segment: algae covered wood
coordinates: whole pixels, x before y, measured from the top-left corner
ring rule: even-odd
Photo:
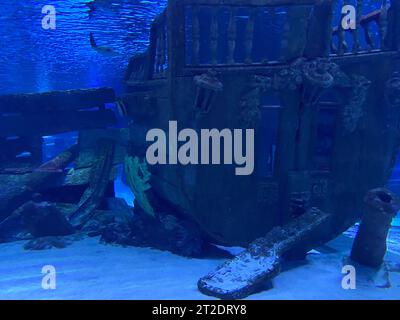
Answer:
[[[378,188],[369,191],[364,198],[365,206],[365,213],[362,219],[355,239],[353,245],[351,253],[351,259],[361,264],[375,268],[381,266],[387,249],[386,241],[392,220],[399,210],[400,208],[400,201],[397,195],[386,189],[382,188]]]
[[[230,166],[159,165],[149,166],[151,191],[142,194],[155,194],[162,203],[174,208],[176,214],[194,221],[214,243],[232,246],[245,246],[275,227],[288,222],[311,207],[334,213],[332,219],[318,236],[328,242],[355,223],[362,213],[360,204],[366,191],[383,185],[391,170],[398,145],[398,105],[392,107],[386,105],[385,96],[397,96],[398,89],[393,87],[385,88],[385,82],[397,83],[395,74],[399,69],[399,54],[391,45],[368,52],[364,45],[350,54],[339,55],[332,45],[337,42],[338,32],[331,28],[338,18],[334,13],[342,4],[329,0],[314,1],[278,0],[170,0],[167,7],[168,49],[168,70],[163,88],[152,76],[129,86],[126,95],[132,143],[135,147],[127,152],[132,156],[145,157],[146,132],[153,128],[166,128],[169,121],[177,121],[180,128],[231,130],[246,128],[255,129],[254,172],[248,176],[237,177]],[[279,57],[274,57],[275,42],[260,55],[269,57],[259,61],[248,53],[260,42],[268,40],[268,32],[254,32],[266,5],[275,16],[278,6],[286,6],[286,22],[279,32],[284,45]],[[195,80],[207,73],[214,73],[224,90],[216,92],[208,106],[208,113],[198,117],[194,107],[199,90]],[[220,25],[200,30],[198,10],[203,11],[211,16],[220,9],[226,12],[226,27]],[[386,39],[399,38],[398,0],[392,0]],[[215,41],[218,47],[227,48],[218,53],[227,59],[216,59],[199,55],[203,48],[215,52]],[[247,14],[242,31],[236,30],[237,10],[241,5]],[[187,7],[191,7],[192,26],[188,25],[184,13]],[[243,55],[248,58],[246,62],[236,52],[246,42]],[[300,38],[295,36],[300,26],[307,26]],[[199,44],[199,32],[205,34],[206,44]],[[360,43],[369,42],[360,33]],[[214,38],[224,30],[228,35]],[[308,17],[307,5],[313,7]],[[150,39],[150,49],[157,44]],[[259,16],[253,21],[254,9]],[[387,128],[393,122],[393,133]],[[385,111],[390,107],[393,117]],[[269,126],[277,129],[272,134]],[[237,37],[243,31],[243,40]]]
[[[111,110],[99,110],[95,111],[71,111],[49,112],[41,114],[26,114],[22,115],[18,114],[14,114],[5,116],[0,116],[0,136],[27,135],[47,135],[73,131],[77,131],[85,129],[98,129],[107,127],[116,124],[116,118],[114,112]]]
[[[224,299],[241,299],[255,292],[263,286],[279,273],[280,263],[285,253],[290,252],[293,248],[301,246],[305,252],[310,249],[320,244],[317,237],[313,237],[313,233],[328,223],[331,215],[323,212],[315,208],[311,208],[304,214],[286,225],[272,229],[265,237],[257,239],[249,245],[248,249],[244,251],[231,260],[226,262],[220,266],[214,271],[199,280],[198,287],[202,293]]]
[[[11,212],[30,199],[34,193],[38,191],[43,185],[50,184],[54,182],[64,175],[64,168],[76,158],[78,151],[78,145],[74,145],[51,160],[42,165],[30,174],[24,175],[20,180],[17,175],[12,178],[7,179],[6,183],[0,193],[0,221],[7,217]]]
[[[109,182],[111,172],[113,165],[113,161],[115,146],[114,140],[102,138],[98,140],[98,146],[96,152],[96,160],[93,164],[88,187],[82,196],[76,211],[71,214],[70,221],[73,226],[79,228],[83,227],[88,220],[92,217],[94,212],[98,207],[104,195]]]
[[[63,91],[52,91],[43,93],[21,94],[0,95],[0,113],[41,113],[59,111],[71,111],[80,109],[84,109],[104,107],[104,104],[115,102],[116,98],[113,88],[97,88],[93,89],[82,89]]]
[[[125,170],[128,182],[128,183],[134,194],[137,202],[142,209],[143,209],[145,213],[151,216],[155,216],[155,212],[149,200],[149,194],[151,187],[150,183],[149,183],[151,175],[148,169],[146,161],[142,161],[137,157],[130,157],[125,158]]]

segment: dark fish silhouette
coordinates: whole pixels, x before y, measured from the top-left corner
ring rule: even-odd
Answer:
[[[90,32],[90,43],[92,48],[98,52],[104,54],[115,54],[115,50],[114,52],[111,48],[103,46],[98,46],[95,40],[92,32]]]

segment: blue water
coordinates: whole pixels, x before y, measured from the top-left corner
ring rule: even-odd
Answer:
[[[106,86],[110,86],[120,92],[124,70],[131,56],[144,50],[148,43],[149,28],[152,20],[165,6],[166,0],[121,0],[117,1],[99,0],[94,1],[84,0],[59,0],[50,2],[45,0],[13,0],[11,1],[1,1],[0,7],[0,94],[19,92],[32,92]],[[55,5],[56,11],[56,30],[43,30],[42,25],[42,7],[49,4]],[[110,47],[114,54],[101,54],[91,48],[89,40],[89,32],[92,32],[98,45]]]
[[[52,0],[14,0],[0,2],[0,93],[33,92],[61,89],[82,88],[104,86],[110,86],[120,92],[123,74],[129,58],[136,53],[143,51],[147,46],[150,25],[154,17],[163,10],[166,5],[167,0]],[[56,9],[56,30],[43,30],[42,25],[42,6],[52,4]],[[115,54],[107,55],[101,54],[91,48],[89,40],[89,32],[93,32],[95,39],[99,45],[111,48]],[[378,7],[380,2],[373,0],[365,0],[363,13],[369,12]],[[337,9],[336,20],[340,17]]]

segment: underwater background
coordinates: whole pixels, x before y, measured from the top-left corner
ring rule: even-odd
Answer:
[[[0,2],[0,94],[27,92],[39,92],[80,88],[113,87],[119,95],[123,92],[123,76],[130,57],[146,49],[148,42],[150,25],[156,15],[164,9],[167,0],[121,0],[117,1],[101,0],[90,1],[86,0],[58,0],[54,1],[38,0],[19,0]],[[77,139],[77,133],[69,133],[60,135],[44,137],[44,161],[49,159],[67,147],[75,143]],[[57,12],[57,23],[56,30],[44,30],[41,25],[43,5],[55,5]],[[400,253],[399,218],[395,218],[393,225],[397,227],[392,229],[389,241],[389,249]],[[400,195],[400,161],[398,161],[388,184],[388,188]],[[116,192],[118,196],[123,197],[132,203],[132,195],[120,178],[116,182]],[[102,54],[92,49],[89,38],[91,32],[99,46],[109,47],[112,52]],[[364,1],[364,11],[369,12],[378,5],[374,0]],[[346,233],[353,237],[354,228]]]
[[[17,1],[1,1],[0,6],[0,42],[1,46],[0,59],[0,93],[33,92],[109,86],[120,92],[125,68],[131,56],[144,50],[148,43],[148,37],[150,25],[153,19],[165,6],[166,0],[122,0],[118,1],[100,0],[93,1],[81,0],[60,0],[56,1],[36,0],[19,0]],[[56,17],[57,21],[56,30],[43,30],[41,23],[43,17],[42,8],[46,5],[54,5],[56,9]],[[99,46],[105,46],[111,48],[113,52],[108,54],[100,54],[91,48],[89,37],[91,31]]]
[[[19,93],[32,93],[62,90],[107,87],[113,88],[119,97],[124,94],[124,75],[131,57],[144,51],[148,47],[150,28],[153,20],[165,7],[168,0],[14,0],[0,2],[0,95]],[[1,260],[7,262],[0,265],[0,299],[63,298],[81,299],[86,298],[140,298],[155,299],[160,298],[205,299],[197,290],[196,281],[207,272],[216,268],[220,261],[215,257],[207,259],[188,259],[168,252],[144,248],[100,245],[96,238],[86,238],[81,241],[76,241],[62,250],[45,250],[41,252],[24,250],[19,243],[4,243],[1,248]],[[276,290],[251,296],[256,299],[293,298],[310,299],[327,297],[358,299],[364,297],[398,299],[400,290],[400,274],[392,275],[393,288],[380,290],[361,281],[361,291],[343,291],[337,281],[337,272],[342,266],[342,259],[352,243],[358,228],[358,223],[319,251],[313,250],[308,257],[308,264],[283,273],[275,282]],[[78,141],[78,132],[69,132],[55,135],[43,136],[43,162],[48,161]],[[41,275],[38,268],[42,266],[43,261],[55,263],[60,273],[59,288],[57,292],[47,292],[37,289],[37,280]],[[394,220],[387,240],[389,261],[398,259],[400,252],[400,214]],[[116,197],[123,198],[132,207],[134,197],[126,182],[121,164],[114,184]],[[46,30],[42,29],[42,8],[46,5],[53,5],[56,9],[56,30]],[[387,185],[389,189],[400,196],[400,154]],[[364,0],[363,14],[368,13],[380,7],[381,1]],[[283,26],[279,17],[268,24],[268,28],[277,31]],[[98,46],[108,48],[107,52],[99,52],[92,47],[90,40],[91,33]],[[379,38],[376,26],[371,26],[371,37]],[[224,248],[234,254],[239,253],[243,248]],[[336,26],[341,13],[337,10],[333,19]],[[126,127],[125,119],[119,118],[118,127]],[[343,0],[337,0],[337,9],[343,4]],[[280,32],[271,32],[265,36],[270,37]],[[351,5],[359,0],[348,0]],[[18,157],[27,156],[23,152]],[[109,108],[115,107],[112,103]]]

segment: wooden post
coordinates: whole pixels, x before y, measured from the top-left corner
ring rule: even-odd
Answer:
[[[269,281],[280,272],[280,262],[284,255],[292,250],[301,250],[301,252],[306,252],[311,249],[320,244],[315,234],[320,233],[329,222],[331,215],[323,212],[315,208],[310,208],[306,213],[282,227],[277,227],[268,232],[265,237],[260,238],[252,242],[247,249],[240,253],[235,258],[224,263],[215,270],[199,280],[198,285],[199,290],[204,294],[224,299],[242,299],[260,289],[261,285]]]
[[[165,72],[164,66],[165,68],[165,64],[167,61],[166,57],[167,53],[167,46],[166,31],[166,27],[165,20],[164,18],[160,27],[161,33],[161,62],[160,60],[161,68],[161,72],[163,76]]]
[[[361,264],[373,267],[379,267],[382,263],[387,249],[386,244],[386,240],[391,224],[392,219],[400,208],[400,205],[398,197],[388,190],[381,188],[377,188],[368,192],[364,200],[366,206],[365,213],[354,241],[351,253],[351,259]]]
[[[252,52],[253,44],[254,28],[255,20],[257,12],[255,8],[251,8],[249,9],[250,11],[249,16],[246,27],[245,36],[245,58],[244,62],[247,64],[251,64],[252,60]]]
[[[315,5],[312,18],[311,17],[310,28],[307,37],[307,44],[305,50],[305,56],[309,58],[322,57],[326,57],[329,55],[332,38],[332,24],[334,4],[334,0],[324,0],[320,1]]]
[[[210,36],[210,61],[213,65],[217,64],[217,59],[218,39],[218,11],[217,7],[212,7],[211,10],[211,15]]]
[[[345,16],[346,15],[342,13],[341,18],[338,25],[338,55],[342,55],[346,52],[347,46],[345,38],[345,30],[343,29],[342,22]],[[349,4],[349,0],[343,0],[343,4],[344,6]]]
[[[388,49],[395,50],[400,50],[400,0],[391,0],[390,14],[389,16],[388,27],[389,37],[387,40],[387,45]]]
[[[395,37],[395,41],[396,49],[399,50],[400,50],[400,0],[392,0],[393,10],[394,15],[395,15],[394,19],[395,25],[395,33],[394,31]]]
[[[380,13],[379,18],[379,27],[380,45],[380,49],[385,49],[385,41],[387,33],[388,25],[388,15],[387,4],[387,0],[382,0],[382,4]]]
[[[192,9],[192,59],[191,63],[196,66],[199,62],[199,58],[200,40],[200,34],[199,19],[198,14],[199,14],[197,6],[193,6]]]
[[[167,28],[168,32],[167,36],[168,44],[168,54],[169,60],[168,77],[170,78],[182,74],[183,69],[186,62],[185,51],[185,8],[183,0],[168,0],[167,15]],[[172,91],[177,88],[169,87]]]
[[[230,64],[234,64],[235,60],[234,59],[234,54],[236,46],[236,8],[234,7],[230,7],[230,14],[228,26],[228,48],[227,63]]]
[[[363,0],[357,0],[356,17],[356,27],[353,31],[352,29],[353,41],[352,53],[358,53],[360,49],[360,47],[359,34],[358,34],[360,27],[360,21],[362,16]]]
[[[364,32],[365,40],[367,44],[367,51],[371,51],[374,47],[373,41],[371,36],[369,28],[369,24],[367,23],[362,27],[364,28]]]

